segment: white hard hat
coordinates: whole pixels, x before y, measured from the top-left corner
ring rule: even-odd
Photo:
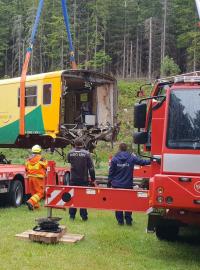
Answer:
[[[38,145],[34,145],[32,148],[32,153],[41,153],[42,150],[40,146]]]

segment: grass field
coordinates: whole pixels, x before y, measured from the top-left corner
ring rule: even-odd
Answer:
[[[63,217],[60,223],[67,226],[69,232],[84,234],[86,238],[77,244],[62,244],[52,245],[42,244],[16,239],[14,235],[35,227],[35,218],[46,216],[46,208],[31,213],[24,205],[19,208],[1,208],[0,211],[0,270],[38,270],[63,269],[69,270],[73,269],[80,270],[90,269],[95,270],[101,270],[114,269],[118,270],[129,269],[142,270],[151,269],[160,270],[164,269],[169,270],[180,270],[185,269],[196,270],[200,268],[200,260],[199,251],[200,235],[196,233],[192,235],[186,235],[177,242],[173,243],[158,241],[154,234],[145,234],[146,218],[145,214],[135,214],[134,218],[135,222],[132,227],[123,226],[123,227],[117,225],[112,212],[89,210],[89,220],[86,222],[82,222],[77,214],[76,221],[70,221],[68,217],[68,212],[60,210],[53,210],[53,215]]]

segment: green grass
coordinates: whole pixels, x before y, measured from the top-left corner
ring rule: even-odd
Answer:
[[[145,234],[146,220],[146,215],[142,214],[134,214],[135,222],[132,227],[123,226],[123,227],[117,225],[112,212],[89,210],[89,219],[86,223],[81,221],[78,214],[74,222],[69,220],[67,211],[57,210],[53,210],[54,216],[59,216],[63,218],[60,223],[67,226],[68,231],[72,233],[79,233],[85,235],[85,239],[75,244],[64,244],[60,243],[55,245],[40,244],[15,238],[15,234],[31,229],[35,226],[35,218],[46,216],[46,208],[33,212],[28,211],[26,207],[24,206],[18,208],[0,208],[0,250],[1,262],[0,269],[3,270],[28,270],[43,269],[48,270],[53,269],[82,270],[89,269],[98,270],[113,269],[120,270],[127,269],[143,270],[147,269],[160,270],[164,269],[169,270],[177,270],[188,269],[192,270],[199,269],[200,260],[199,253],[199,247],[193,244],[179,242],[171,243],[157,240],[154,234]]]

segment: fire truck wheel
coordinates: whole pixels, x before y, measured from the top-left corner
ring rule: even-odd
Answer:
[[[68,172],[66,172],[64,176],[63,184],[65,185],[69,185],[70,177],[70,173]]]
[[[179,226],[177,224],[173,224],[173,223],[166,221],[164,221],[159,224],[157,224],[156,229],[156,235],[160,240],[175,241],[177,239],[179,231]]]
[[[16,180],[12,182],[11,185],[9,193],[9,203],[11,206],[18,207],[22,204],[23,200],[23,187],[21,181],[17,180]]]

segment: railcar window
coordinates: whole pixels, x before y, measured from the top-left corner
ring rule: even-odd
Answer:
[[[46,105],[52,104],[51,103],[52,89],[52,85],[50,84],[46,84],[44,85],[43,86],[43,104]]]
[[[26,107],[33,106],[37,106],[37,87],[35,86],[29,86],[31,87],[26,87],[25,90],[25,105]],[[18,108],[20,105],[20,87],[18,90]]]

